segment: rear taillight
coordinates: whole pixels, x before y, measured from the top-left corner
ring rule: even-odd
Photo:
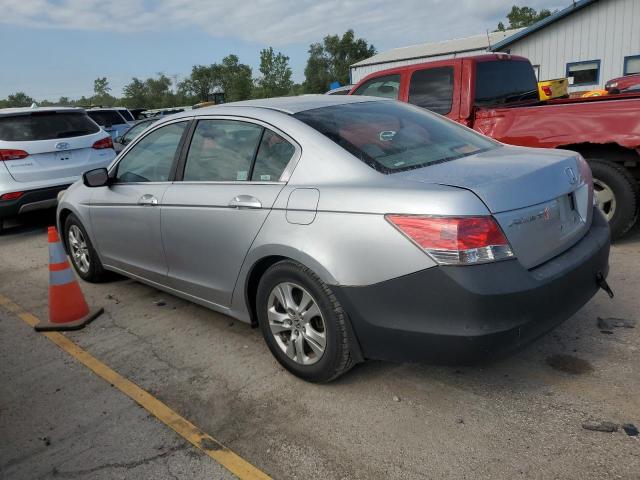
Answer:
[[[463,265],[490,262],[515,257],[509,244],[501,229],[493,218],[489,216],[477,217],[440,217],[409,215],[386,215],[386,219],[402,233],[434,259],[438,264]]]
[[[10,192],[12,193],[7,193],[0,195],[0,200],[14,200],[22,196],[24,192]]]
[[[541,88],[546,96],[552,96],[552,90],[550,86],[545,86],[547,85],[541,87]]]
[[[113,142],[111,137],[109,136],[95,142],[92,146],[92,148],[97,149],[104,149],[113,148]]]
[[[29,154],[23,150],[9,149],[0,149],[0,161],[4,161],[15,160],[26,158]]]

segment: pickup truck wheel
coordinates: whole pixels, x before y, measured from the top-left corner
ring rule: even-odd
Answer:
[[[600,159],[587,158],[593,174],[594,192],[598,208],[603,212],[610,225],[612,238],[617,239],[623,236],[635,223],[640,195],[637,182],[629,172],[622,166],[615,163]]]

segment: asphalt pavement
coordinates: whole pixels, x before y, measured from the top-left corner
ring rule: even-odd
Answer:
[[[603,422],[640,425],[640,325],[633,325],[640,320],[640,233],[638,229],[612,248],[610,282],[617,296],[612,301],[602,292],[568,321],[518,354],[493,364],[461,367],[367,362],[329,385],[307,384],[284,371],[269,353],[257,329],[126,278],[99,285],[80,283],[90,304],[104,307],[106,313],[83,330],[65,334],[89,353],[141,387],[263,471],[277,479],[466,479],[561,478],[565,479],[640,478],[640,440],[619,428],[614,432],[586,430],[583,423],[597,427]],[[31,328],[13,313],[0,308],[0,478],[17,479],[48,478],[231,478],[229,473],[146,411]],[[47,315],[47,251],[45,214],[0,235],[0,293],[42,319]],[[597,323],[597,317],[624,319],[625,325],[613,320],[607,329]]]

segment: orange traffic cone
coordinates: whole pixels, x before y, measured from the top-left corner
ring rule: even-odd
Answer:
[[[90,310],[85,300],[77,280],[71,268],[55,227],[49,227],[48,231],[49,253],[49,321],[40,323],[33,328],[37,331],[72,330],[80,329],[93,320],[103,312],[102,308]]]

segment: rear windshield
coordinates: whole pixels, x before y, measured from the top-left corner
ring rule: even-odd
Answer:
[[[527,100],[539,100],[537,82],[532,66],[528,61],[502,61],[478,62],[476,69],[475,106],[493,106]]]
[[[333,106],[300,112],[293,116],[320,132],[374,169],[383,173],[391,173],[418,168],[455,159],[495,148],[500,144],[421,108],[393,101],[374,101]]]
[[[99,127],[83,112],[35,112],[30,114],[5,117],[0,117],[0,140],[9,141],[29,141],[44,140],[82,136],[96,133],[100,131]]]
[[[122,124],[127,123],[124,119],[117,111],[109,110],[102,110],[100,111],[88,111],[87,114],[97,123],[101,126],[106,126]]]
[[[130,112],[130,111],[122,109],[124,110],[122,110],[117,111],[128,121],[135,121],[134,117],[133,116]]]

